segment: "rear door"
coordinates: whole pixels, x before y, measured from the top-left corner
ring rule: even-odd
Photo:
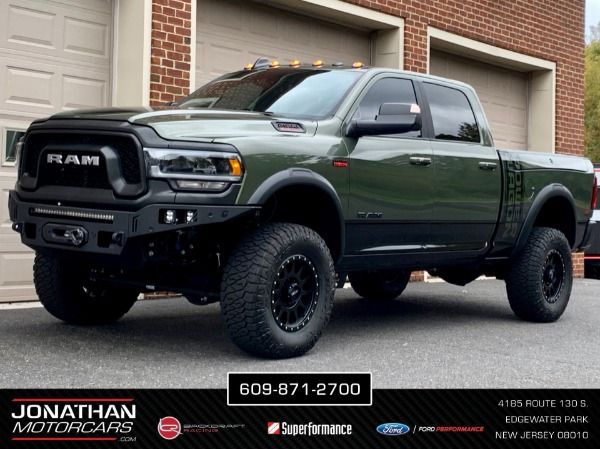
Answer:
[[[498,153],[492,145],[483,143],[483,131],[481,127],[483,115],[479,121],[475,112],[480,110],[477,100],[470,91],[464,91],[451,85],[424,82],[423,87],[427,100],[433,125],[433,138],[432,142],[433,158],[434,193],[433,214],[431,225],[433,244],[437,251],[481,251],[487,248],[497,223],[501,197],[501,169]]]
[[[432,153],[430,142],[422,137],[422,131],[413,131],[396,135],[364,136],[357,139],[347,138],[346,142],[350,153],[350,180],[349,219],[347,227],[347,253],[357,255],[388,254],[424,251],[429,235],[429,222],[432,218],[433,178]],[[420,94],[411,79],[393,74],[384,74],[372,80],[351,118],[374,119],[383,103],[402,103],[419,105]]]

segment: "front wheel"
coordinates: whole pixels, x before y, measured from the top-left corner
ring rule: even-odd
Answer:
[[[270,358],[287,358],[302,355],[314,346],[329,320],[332,311],[335,285],[333,262],[326,244],[316,232],[304,226],[286,223],[273,223],[260,228],[243,241],[233,253],[225,266],[222,283],[221,309],[227,330],[236,345],[250,354]]]
[[[536,322],[552,322],[558,320],[565,310],[570,297],[573,281],[573,267],[570,246],[564,234],[555,228],[534,228],[524,248],[514,260],[510,269],[506,276],[506,285],[509,302],[514,313],[521,319]]]
[[[56,257],[44,255],[38,253],[35,258],[34,267],[34,283],[39,300],[47,311],[57,318],[70,324],[85,325],[104,324],[116,321],[129,311],[137,299],[138,292],[131,289],[121,288],[112,288],[89,280],[89,269],[79,264]]]

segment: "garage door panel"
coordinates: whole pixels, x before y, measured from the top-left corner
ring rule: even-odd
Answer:
[[[83,55],[107,59],[109,55],[109,28],[108,24],[95,22],[69,17],[65,17],[64,32],[64,51],[75,53],[79,56]]]
[[[473,86],[477,92],[491,127],[496,145],[502,147],[520,149],[526,149],[528,141],[528,95],[529,83],[527,74],[514,71],[439,51],[432,50],[430,57],[430,73],[436,75],[466,82]]]
[[[44,116],[66,108],[107,106],[110,100],[109,95],[109,72],[52,63],[45,63],[31,58],[21,57],[2,57],[0,52],[0,109],[34,113]]]
[[[110,63],[111,39],[110,31],[112,22],[110,4],[105,2],[89,2],[93,5],[107,5],[101,13],[96,8],[87,9],[81,7],[90,1],[73,3],[42,0],[0,0],[0,12],[7,25],[0,30],[0,48],[9,49],[27,55],[36,54],[43,60],[57,58],[63,63],[67,61],[79,65],[85,64],[98,65],[108,68]]]
[[[34,254],[30,252],[24,252],[22,253],[0,253],[0,287],[9,286],[24,286],[31,283],[31,275],[30,271],[33,264]]]
[[[38,11],[11,4],[7,4],[6,18],[7,22],[6,30],[8,34],[7,41],[18,46],[43,47],[45,49],[55,49],[54,40],[54,30],[56,26],[57,17],[53,13]]]
[[[248,31],[259,38],[269,38],[277,40],[279,36],[280,28],[281,24],[276,21],[274,23],[272,15],[266,10],[262,8],[251,9],[249,14]]]
[[[196,38],[197,50],[196,85],[199,86],[224,73],[237,70],[260,57],[265,57],[278,60],[284,64],[291,59],[299,59],[304,62],[311,62],[316,59],[323,59],[327,62],[340,62],[350,63],[358,59],[368,62],[370,57],[370,43],[368,33],[321,21],[248,1],[230,0],[198,0],[197,17],[197,34]]]
[[[55,74],[48,71],[38,70],[34,68],[34,64],[19,64],[20,61],[9,61],[3,65],[2,70],[4,74],[3,102],[5,107],[17,110],[37,110],[41,108],[52,110],[54,101],[52,97]],[[24,67],[24,65],[30,65],[30,67]]]
[[[107,80],[102,80],[63,75],[62,80],[62,100],[61,109],[72,109],[91,108],[95,106],[103,106],[108,105],[108,84]]]
[[[43,117],[65,109],[105,106],[110,105],[110,72],[112,5],[111,0],[0,0],[0,144],[4,150],[5,130],[24,130],[34,118]],[[21,243],[18,235],[12,230],[7,207],[0,207],[0,302],[31,299],[35,297],[32,281],[33,252]],[[16,168],[0,162],[0,203],[6,206],[8,199],[8,190],[13,188],[16,178]]]

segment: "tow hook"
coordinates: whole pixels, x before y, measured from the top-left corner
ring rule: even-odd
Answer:
[[[51,243],[53,243],[79,247],[87,243],[88,237],[88,233],[86,229],[80,226],[73,226],[57,224],[46,224],[43,229],[43,235],[45,240]]]

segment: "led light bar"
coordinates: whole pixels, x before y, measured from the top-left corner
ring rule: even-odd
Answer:
[[[105,213],[88,212],[68,210],[39,207],[34,207],[29,210],[30,215],[35,216],[45,216],[60,217],[70,219],[82,219],[112,223],[114,220],[114,215]]]

